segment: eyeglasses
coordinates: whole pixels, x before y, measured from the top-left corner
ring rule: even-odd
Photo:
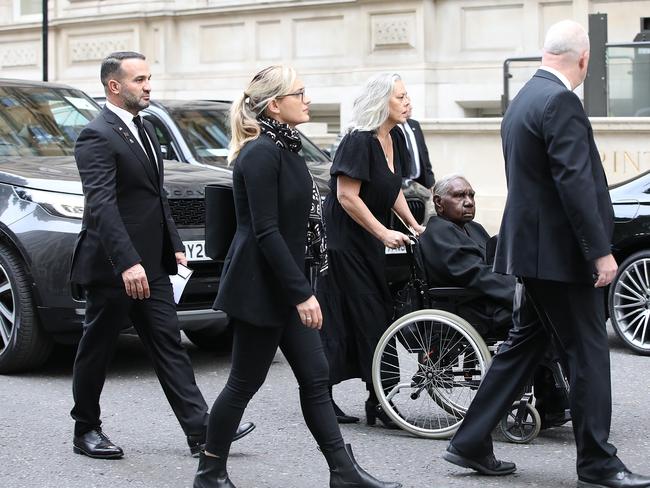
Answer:
[[[295,96],[300,97],[301,102],[304,103],[305,90],[304,88],[296,92],[278,96],[276,98],[278,99],[290,96]]]

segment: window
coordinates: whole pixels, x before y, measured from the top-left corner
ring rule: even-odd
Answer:
[[[14,0],[15,9],[16,17],[20,17],[38,15],[42,13],[43,4],[42,0]]]

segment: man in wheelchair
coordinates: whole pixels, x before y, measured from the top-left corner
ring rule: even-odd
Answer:
[[[513,301],[516,285],[516,277],[495,273],[491,267],[496,245],[496,237],[491,238],[483,226],[474,221],[475,213],[475,192],[466,178],[460,175],[450,175],[437,180],[432,191],[437,216],[431,217],[424,233],[420,235],[416,258],[429,286],[446,286],[463,287],[480,293],[477,297],[466,300],[457,306],[456,313],[466,320],[485,338],[503,341],[513,324]],[[535,405],[540,414],[542,429],[563,424],[570,419],[567,414],[569,406],[566,388],[558,383],[551,370],[545,366],[558,361],[556,349],[550,346],[543,365],[538,368],[534,376]]]

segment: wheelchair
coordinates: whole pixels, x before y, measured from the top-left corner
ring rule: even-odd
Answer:
[[[381,337],[374,353],[372,375],[376,394],[385,412],[400,428],[420,437],[438,439],[450,438],[458,428],[490,364],[492,356],[505,337],[484,337],[469,323],[455,312],[463,304],[481,295],[476,291],[455,287],[431,287],[417,275],[413,246],[407,246],[410,274],[409,281],[397,292],[395,320]],[[537,436],[541,428],[541,417],[534,406],[531,382],[522,396],[503,417],[499,426],[504,438],[513,443],[527,443]],[[556,364],[551,366],[557,386],[568,387],[560,366]]]

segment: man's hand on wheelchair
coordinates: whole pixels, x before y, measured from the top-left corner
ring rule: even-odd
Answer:
[[[391,249],[396,249],[411,243],[411,239],[407,235],[395,230],[387,229],[382,236],[382,241],[385,246]]]

